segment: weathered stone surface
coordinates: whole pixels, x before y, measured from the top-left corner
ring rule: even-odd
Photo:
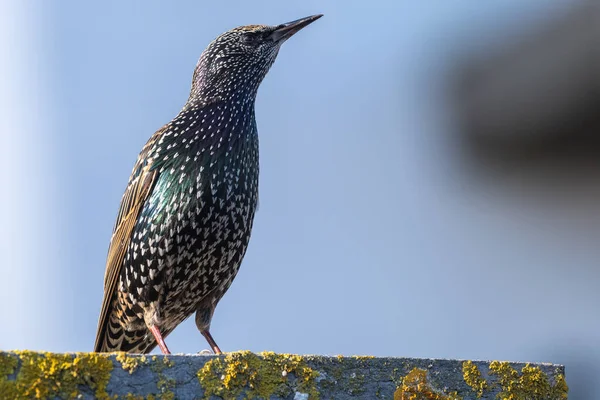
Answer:
[[[92,353],[62,354],[23,352],[0,353],[0,399],[23,398],[54,398],[193,399],[227,399],[260,398],[298,400],[321,399],[349,400],[354,399],[425,399],[434,400],[457,399],[494,399],[500,394],[509,399],[567,399],[567,391],[563,366],[550,364],[531,364],[473,361],[397,358],[302,356],[269,353],[255,354],[248,352],[231,353],[221,356],[188,355],[158,356],[134,356],[122,354],[105,355]]]

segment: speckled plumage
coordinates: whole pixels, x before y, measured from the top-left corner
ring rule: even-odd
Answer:
[[[158,329],[164,338],[181,322],[196,311],[196,323],[203,335],[208,332],[215,307],[236,276],[248,244],[258,199],[259,148],[254,108],[257,89],[274,61],[282,43],[300,29],[321,16],[316,16],[278,26],[255,25],[236,28],[221,35],[210,44],[201,56],[195,70],[189,99],[178,115],[154,134],[143,148],[134,167],[122,201],[110,244],[105,277],[105,291],[94,351],[119,351],[147,353],[157,345],[154,329]]]

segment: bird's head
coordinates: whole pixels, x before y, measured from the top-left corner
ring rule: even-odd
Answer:
[[[276,26],[258,25],[251,25],[235,28],[222,34],[209,44],[200,57],[194,73],[190,98],[197,98],[205,101],[239,95],[252,99],[256,94],[258,87],[275,60],[281,45],[289,38],[303,28],[323,16],[315,15]]]

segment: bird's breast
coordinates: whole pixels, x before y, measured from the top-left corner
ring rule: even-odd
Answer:
[[[156,139],[148,155],[148,165],[159,174],[135,224],[125,258],[119,288],[130,300],[132,304],[154,304],[164,313],[163,317],[189,315],[200,300],[209,294],[224,293],[237,273],[248,244],[258,199],[258,139],[253,115],[223,114],[224,105],[211,110],[203,109],[200,115],[192,108],[164,129],[164,136]]]
[[[161,293],[168,293],[165,302],[190,307],[194,301],[215,289],[228,286],[237,272],[248,245],[258,198],[258,145],[248,145],[241,147],[239,153],[232,152],[228,158],[210,163],[193,161],[193,157],[183,154],[179,156],[192,159],[178,167],[173,166],[161,174],[150,198],[142,213],[135,230],[132,243],[138,255],[145,254],[145,260],[129,256],[131,275],[137,277],[142,269],[148,276],[144,291],[150,301],[157,300]]]

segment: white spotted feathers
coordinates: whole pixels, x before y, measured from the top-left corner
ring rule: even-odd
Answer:
[[[196,311],[196,325],[215,349],[219,350],[208,331],[215,306],[234,280],[247,248],[258,200],[259,148],[254,106],[258,88],[278,54],[280,45],[299,29],[318,18],[317,16],[278,26],[253,25],[234,29],[223,34],[213,41],[202,54],[195,69],[188,101],[177,116],[153,135],[143,148],[134,167],[120,207],[109,250],[105,280],[105,291],[95,347],[95,351],[121,351],[146,353],[156,346],[156,337],[165,337],[180,323]]]

